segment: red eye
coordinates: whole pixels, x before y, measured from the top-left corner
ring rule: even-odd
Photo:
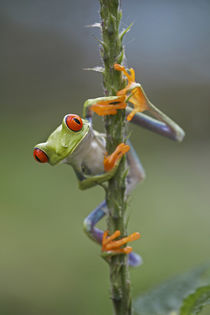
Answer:
[[[65,120],[68,127],[70,129],[77,132],[78,131],[80,131],[82,129],[83,125],[82,118],[81,120],[80,116],[74,114],[71,114],[67,115]]]
[[[41,162],[39,163],[44,163],[48,162],[48,157],[45,152],[38,148],[34,148],[33,155],[36,161]]]

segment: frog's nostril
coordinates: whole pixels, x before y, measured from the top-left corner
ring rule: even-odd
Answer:
[[[49,158],[48,160],[48,157],[45,152],[38,148],[34,148],[33,155],[36,161],[41,162],[39,163],[44,163],[48,162]]]

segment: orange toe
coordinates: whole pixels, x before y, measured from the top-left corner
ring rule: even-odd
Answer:
[[[125,102],[126,95],[120,95],[119,97],[114,100],[102,100],[94,104],[90,107],[92,111],[93,111],[100,116],[113,115],[115,115],[119,109],[125,109],[127,105]]]
[[[122,248],[121,246],[122,246],[131,241],[132,241],[136,240],[140,238],[140,234],[137,232],[133,233],[130,235],[119,240],[113,240],[120,236],[120,232],[121,231],[117,230],[110,236],[108,236],[108,231],[105,231],[103,236],[102,243],[102,251],[112,252],[113,253],[118,254],[116,253],[123,254],[128,254],[132,251],[132,247],[128,246]]]
[[[127,120],[130,121],[134,116],[137,112],[142,112],[146,110],[149,110],[148,101],[145,95],[141,86],[135,86],[135,72],[133,68],[129,69],[129,72],[122,66],[118,64],[114,64],[114,68],[115,70],[123,72],[123,73],[126,77],[128,81],[128,82],[127,86],[123,89],[118,91],[117,94],[119,96],[127,95],[128,97],[127,101],[125,102],[129,102],[128,101],[133,104],[134,108],[132,112],[127,116]]]
[[[103,237],[103,246],[104,246],[113,240],[120,236],[120,231],[118,230],[116,230],[112,235],[108,237],[108,231],[105,231]]]
[[[109,171],[114,167],[116,163],[124,154],[128,152],[130,148],[129,145],[127,145],[123,143],[120,143],[115,150],[111,155],[107,156],[104,157],[104,167],[105,171]]]
[[[140,233],[136,232],[128,236],[116,241],[112,242],[111,242],[108,244],[107,244],[106,248],[109,250],[120,247],[121,246],[131,241],[132,241],[136,240],[140,238]]]
[[[123,72],[123,74],[127,77],[129,85],[131,82],[135,82],[135,72],[133,68],[129,69],[130,74],[129,72],[128,74],[128,72],[125,68],[125,67],[119,64],[114,64],[114,68],[115,70]]]

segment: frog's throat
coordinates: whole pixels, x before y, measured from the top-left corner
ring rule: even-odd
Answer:
[[[85,154],[86,154],[90,147],[93,136],[94,138],[93,130],[90,126],[87,132],[81,140],[74,148],[66,157],[63,162],[64,163],[70,164],[73,165],[75,160],[79,159],[81,157]]]
[[[87,138],[89,138],[90,130],[91,129],[89,125],[85,127],[87,128],[86,129],[83,135],[79,141],[72,145],[71,143],[71,149],[66,151],[66,152],[62,157],[57,159],[57,161],[56,162],[53,158],[49,163],[52,165],[55,165],[62,164],[67,162],[67,160],[71,160],[71,157],[73,157],[75,152],[79,151],[78,150]]]

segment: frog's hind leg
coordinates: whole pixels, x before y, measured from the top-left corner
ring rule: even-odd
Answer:
[[[106,205],[106,201],[104,200],[101,204],[88,215],[84,221],[84,230],[88,237],[100,244],[102,244],[103,237],[105,232],[95,227],[96,224],[108,213],[108,209]],[[133,267],[138,266],[140,265],[142,261],[140,256],[132,252],[128,254],[128,264]]]
[[[129,166],[129,170],[127,178],[127,186],[126,195],[130,193],[135,187],[138,183],[142,182],[145,178],[145,172],[143,167],[137,154],[130,141],[128,140],[127,142],[130,148],[130,149],[126,156],[128,165]]]
[[[130,141],[128,139],[127,144],[129,145],[130,149],[127,154],[126,156],[128,165],[129,166],[129,170],[127,178],[127,183],[126,196],[127,194],[128,196],[138,183],[142,182],[145,178],[145,172],[140,160],[137,154]],[[133,253],[130,253],[128,258],[129,260],[129,265],[134,267],[142,264],[142,260],[141,256],[136,253],[132,252]]]
[[[106,201],[105,200],[97,206],[85,219],[83,224],[85,233],[89,236],[88,237],[100,244],[102,243],[103,236],[104,232],[94,226],[107,214],[108,210],[106,205]]]

